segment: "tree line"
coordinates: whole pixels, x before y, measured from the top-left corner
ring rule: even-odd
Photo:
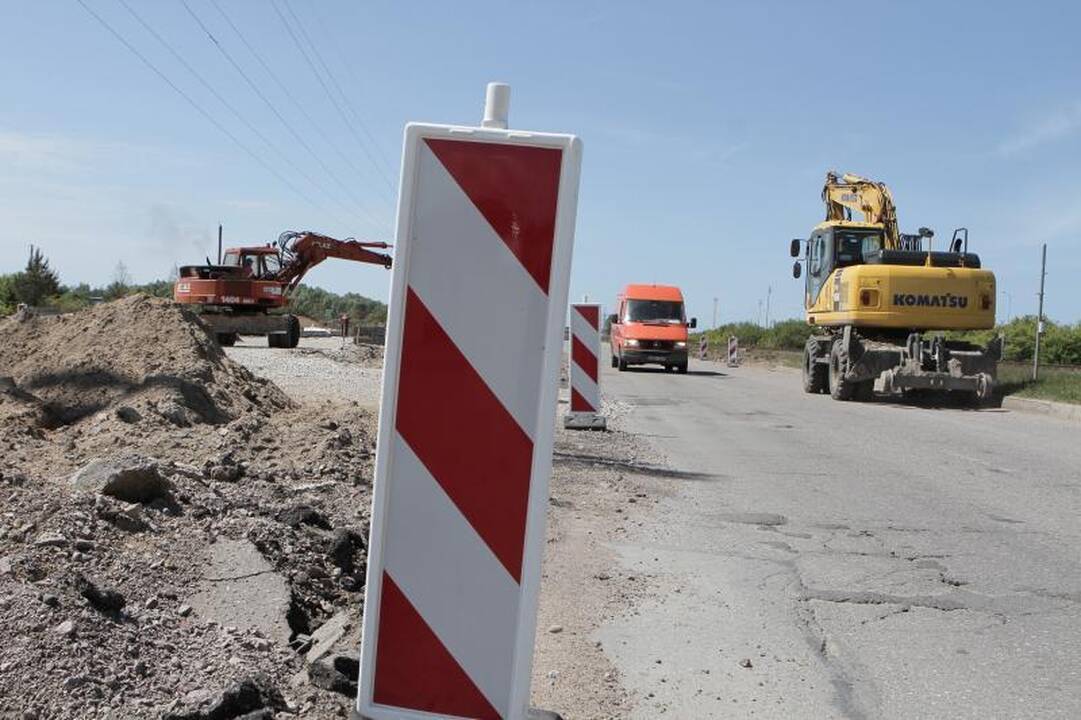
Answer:
[[[135,283],[123,263],[118,263],[111,282],[103,286],[92,286],[86,283],[70,286],[62,284],[59,275],[39,248],[31,246],[26,266],[21,272],[0,275],[0,317],[10,314],[21,304],[36,308],[52,309],[62,312],[73,312],[99,302],[114,300],[127,295],[140,293],[163,298],[172,298],[173,288],[177,273],[175,267],[170,274],[172,278],[143,284]],[[386,304],[351,292],[341,295],[318,288],[301,285],[294,293],[289,311],[332,325],[344,313],[355,323],[368,324],[384,324],[386,319]]]
[[[777,322],[767,328],[751,322],[730,323],[704,332],[711,347],[724,347],[729,336],[738,336],[741,347],[774,350],[801,351],[812,330],[803,320],[794,319]],[[1028,362],[1032,360],[1035,347],[1036,317],[1030,315],[1013,318],[1009,322],[997,325],[994,329],[948,333],[949,337],[968,341],[983,347],[993,336],[1001,334],[1004,338],[1004,360]],[[1058,323],[1045,319],[1045,332],[1041,340],[1041,361],[1051,364],[1081,365],[1081,323]]]

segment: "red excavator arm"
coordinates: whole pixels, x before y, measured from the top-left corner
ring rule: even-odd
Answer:
[[[329,258],[337,258],[359,262],[382,265],[389,269],[392,264],[392,259],[389,255],[372,251],[368,248],[388,249],[392,246],[384,242],[363,242],[352,239],[340,240],[309,231],[300,232],[288,231],[281,234],[278,241],[281,260],[281,269],[274,279],[285,284],[285,294],[291,293],[310,269]]]

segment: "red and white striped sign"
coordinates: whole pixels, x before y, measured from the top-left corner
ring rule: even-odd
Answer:
[[[570,412],[565,421],[566,427],[591,427],[600,412],[601,400],[599,387],[600,355],[600,305],[588,303],[571,304],[570,315],[571,342],[569,367],[570,389]]]
[[[412,124],[407,126],[376,465],[358,712],[374,720],[423,718],[524,719],[528,704],[555,409],[578,185],[580,143],[572,136]]]

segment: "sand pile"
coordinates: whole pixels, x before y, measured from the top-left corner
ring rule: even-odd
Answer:
[[[273,412],[292,405],[279,389],[226,358],[205,325],[188,308],[139,294],[69,315],[0,321],[0,379],[0,416],[0,424],[32,429],[52,429],[81,422],[100,413],[119,414],[120,418],[155,418],[175,426],[225,423],[251,411]]]

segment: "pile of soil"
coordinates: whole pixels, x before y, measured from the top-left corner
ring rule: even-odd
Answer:
[[[0,425],[18,424],[28,431],[71,425],[102,412],[118,411],[159,417],[176,426],[226,422],[255,409],[277,410],[292,404],[280,390],[228,360],[206,327],[189,309],[158,298],[136,295],[70,315],[6,320],[0,324],[0,378],[0,389]]]
[[[361,619],[376,419],[368,410],[348,403],[301,404],[225,356],[206,326],[184,307],[139,295],[70,315],[0,323],[0,558],[0,718],[178,718],[291,717],[345,717],[351,680],[317,671],[306,651],[331,618]],[[222,583],[242,583],[245,577],[216,577],[214,548],[248,546],[283,590],[281,636],[206,612],[197,600]],[[103,467],[136,468],[130,482],[145,482],[146,497],[121,497],[86,480]],[[342,642],[356,650],[355,632]]]

